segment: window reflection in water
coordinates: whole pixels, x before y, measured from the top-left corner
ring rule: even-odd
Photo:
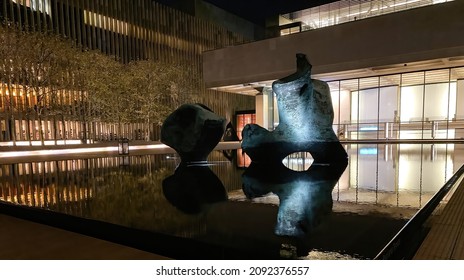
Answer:
[[[202,215],[188,215],[179,210],[166,199],[162,189],[162,181],[173,173],[178,163],[178,159],[175,154],[163,155],[130,156],[130,165],[125,164],[126,157],[99,158],[11,164],[5,165],[0,165],[0,199],[11,203],[48,209],[59,212],[113,223],[136,228],[172,233],[180,236],[196,234],[200,231]],[[215,163],[211,168],[212,172],[223,174],[222,179],[227,185],[227,191],[241,188],[240,172],[233,172],[236,167],[223,160],[222,153],[213,152],[210,158]]]
[[[276,242],[275,237],[265,237],[263,233],[272,234],[278,221],[277,205],[280,200],[275,198],[247,201],[242,188],[242,175],[246,170],[238,168],[235,161],[229,161],[220,151],[215,151],[210,155],[207,173],[214,174],[222,185],[222,194],[229,199],[206,201],[200,210],[187,213],[171,202],[163,191],[163,180],[173,175],[179,162],[175,154],[161,155],[130,156],[130,165],[123,165],[120,157],[53,161],[0,165],[0,200],[35,207],[44,208],[73,215],[106,221],[137,228],[163,232],[178,236],[197,238],[214,242],[239,242],[232,235],[253,239],[259,237],[270,242]],[[330,192],[333,202],[334,209],[347,204],[387,206],[401,212],[423,206],[464,161],[464,146],[456,144],[374,144],[344,145],[349,155],[348,165],[338,181]],[[292,169],[307,170],[307,161],[296,157],[289,160],[293,165]],[[277,176],[276,173],[269,172],[263,176]],[[254,245],[261,246],[269,245],[260,241]],[[254,232],[246,232],[252,228]]]
[[[348,166],[333,190],[334,201],[346,201],[358,203],[372,203],[390,206],[399,206],[420,207],[437,191],[462,163],[464,159],[463,145],[455,144],[353,144],[344,146],[350,156]],[[130,165],[122,168],[121,157],[24,163],[0,166],[0,196],[2,200],[21,204],[48,208],[54,205],[83,201],[94,196],[96,192],[104,188],[105,181],[113,174],[119,175],[128,172],[136,177],[148,176],[165,169],[167,175],[173,174],[178,162],[175,155],[149,155],[131,157]],[[235,164],[227,161],[220,152],[213,152],[212,159],[221,163],[210,166],[222,182],[228,192],[241,190],[240,176],[244,169],[237,169]],[[295,154],[282,162],[291,170],[307,170],[312,162],[309,154]]]
[[[349,148],[349,174],[343,175],[337,190],[336,199],[346,201],[352,201],[358,203],[373,203],[385,205],[418,208],[424,205],[433,195],[453,174],[456,167],[460,167],[462,161],[458,155],[460,150],[460,145],[448,144],[430,144],[372,145],[362,144]]]
[[[454,173],[460,167],[464,161],[463,145],[457,144],[344,144],[349,156],[349,165],[342,175],[333,192],[333,199],[337,201],[344,201],[358,203],[418,208],[424,205],[433,195]],[[306,170],[312,161],[311,156],[307,154],[295,153],[282,161],[289,168],[297,171]]]

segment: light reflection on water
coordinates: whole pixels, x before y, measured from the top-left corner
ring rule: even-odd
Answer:
[[[334,190],[332,198],[336,201],[345,201],[357,203],[377,204],[389,206],[418,208],[423,206],[444,183],[457,171],[464,161],[464,150],[463,145],[455,144],[348,144],[344,145],[349,157],[349,163]],[[283,161],[290,169],[299,171],[307,169],[311,162],[297,155],[291,155]]]
[[[346,148],[349,154],[349,165],[339,182],[333,195],[335,200],[348,201],[359,203],[372,203],[390,206],[409,207],[418,208],[423,206],[433,195],[454,173],[462,165],[464,152],[461,145],[447,144],[432,144],[371,145],[363,144]]]
[[[0,199],[17,204],[48,209],[69,214],[128,226],[216,243],[242,247],[250,246],[262,250],[272,247],[278,252],[288,240],[282,240],[273,234],[277,218],[277,200],[255,199],[250,202],[243,194],[241,177],[245,169],[236,167],[236,162],[231,162],[220,152],[215,151],[210,155],[208,171],[204,170],[204,176],[192,176],[182,182],[182,192],[177,190],[174,199],[163,191],[163,182],[174,174],[179,161],[175,154],[85,159],[24,163],[0,165]],[[351,212],[343,204],[348,202],[358,205],[382,206],[382,210],[389,209],[396,213],[409,211],[423,206],[428,200],[462,164],[464,157],[464,148],[459,145],[448,144],[368,145],[345,145],[349,158],[348,165],[332,192],[334,207],[339,212]],[[330,256],[353,256],[353,252],[346,249],[339,251],[328,245],[319,247],[311,243],[318,250],[309,252],[306,258],[333,258]],[[204,200],[205,190],[201,188],[203,182],[211,182],[216,175],[222,185],[226,201],[221,196],[220,186],[218,195]],[[308,161],[296,159],[287,162],[288,167],[295,170],[308,168]],[[315,240],[333,230],[322,224],[314,235]],[[192,202],[193,212],[179,206],[178,201]],[[342,245],[342,233],[333,237]],[[332,222],[342,220],[342,215],[336,214]],[[192,191],[188,186],[189,180],[197,187]]]
[[[344,254],[337,252],[330,252],[324,251],[312,250],[306,257],[301,259],[314,260],[353,260],[360,259],[355,256],[347,255],[349,254]]]

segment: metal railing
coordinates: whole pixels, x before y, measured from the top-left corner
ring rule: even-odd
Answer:
[[[464,140],[464,119],[456,119],[451,120],[429,120],[419,121],[397,122],[390,121],[374,122],[358,122],[335,124],[333,126],[334,130],[337,134],[340,140],[345,140],[349,141],[354,140],[398,140],[402,139],[443,140],[445,139],[450,140]]]

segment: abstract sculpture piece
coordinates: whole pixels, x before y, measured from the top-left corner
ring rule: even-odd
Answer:
[[[166,118],[161,128],[161,142],[171,147],[178,153],[181,158],[181,163],[176,169],[174,174],[164,179],[162,184],[163,188],[163,192],[168,201],[180,210],[186,213],[193,214],[199,213],[208,205],[213,203],[227,200],[227,194],[222,183],[214,173],[205,163],[209,154],[215,147],[221,139],[224,133],[225,127],[225,119],[217,115],[207,107],[201,104],[184,104],[177,109]]]
[[[275,234],[281,236],[300,237],[304,237],[310,234],[315,227],[321,222],[324,217],[331,213],[333,204],[332,195],[332,191],[346,167],[347,163],[342,163],[326,165],[312,165],[308,170],[299,172],[291,170],[281,164],[277,165],[258,164],[252,163],[245,171],[242,178],[243,184],[243,190],[248,199],[264,196],[269,193],[275,193],[279,198],[279,207],[275,229]]]
[[[276,96],[279,115],[279,124],[274,131],[269,131],[255,124],[247,124],[242,131],[242,148],[254,162],[280,161],[293,152],[305,151],[310,152],[315,162],[328,162],[346,160],[347,156],[332,128],[334,114],[328,84],[322,81],[311,79],[311,65],[304,54],[297,54],[297,69],[296,73],[276,81],[271,85]]]
[[[225,118],[218,116],[207,107],[201,104],[184,104],[177,109],[166,118],[161,128],[161,142],[173,148],[179,155],[183,163],[189,163],[206,161],[207,157],[221,139],[224,133],[225,127]]]

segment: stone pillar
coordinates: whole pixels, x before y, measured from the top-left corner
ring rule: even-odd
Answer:
[[[460,122],[464,122],[464,80],[460,78],[457,82],[456,101],[456,107],[455,120]],[[464,127],[461,126],[455,129],[455,138],[460,139],[460,138],[464,138]]]
[[[264,128],[271,131],[275,128],[273,127],[274,123],[274,101],[272,89],[269,87],[265,87],[260,94],[256,95],[255,104],[256,120],[256,124],[257,124]]]
[[[256,120],[256,124],[261,125],[259,126],[266,127],[267,125],[267,111],[265,107],[263,106],[267,105],[267,97],[263,94],[261,93],[255,96],[255,106]]]

